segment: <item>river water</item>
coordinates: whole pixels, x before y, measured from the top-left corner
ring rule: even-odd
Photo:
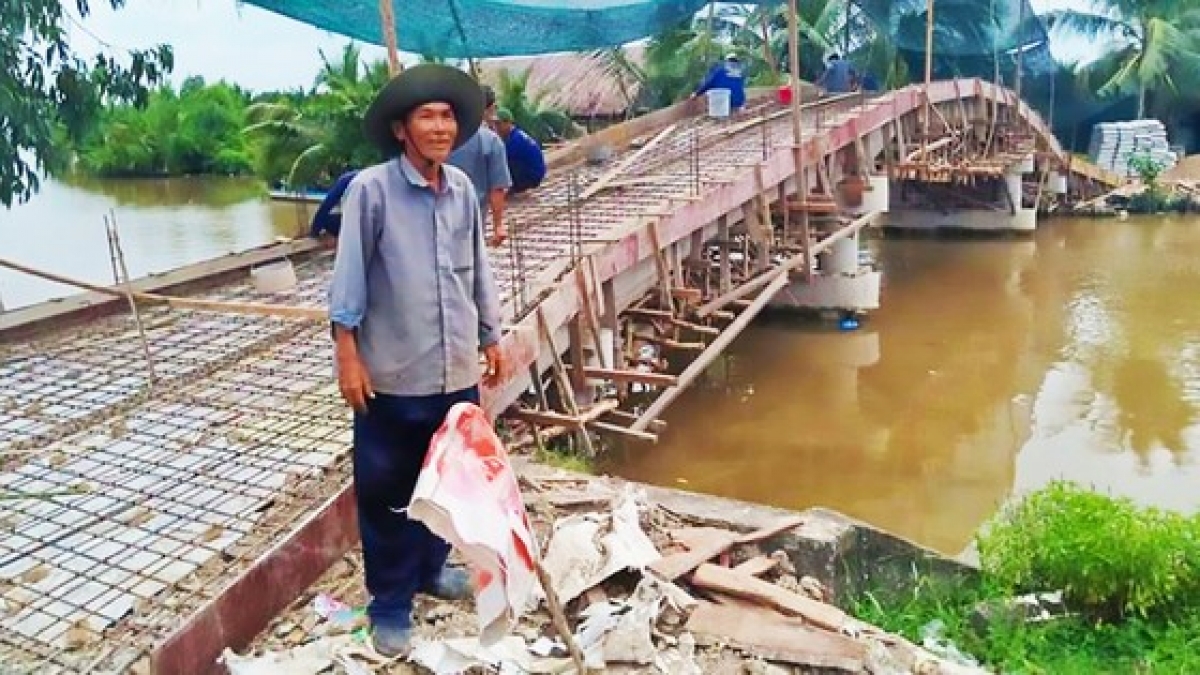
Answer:
[[[1200,505],[1199,432],[1196,415],[1200,393],[1200,218],[1162,217],[1145,220],[1048,220],[1033,238],[1000,241],[879,238],[868,243],[885,272],[884,306],[855,331],[842,332],[781,316],[757,323],[666,416],[669,428],[656,446],[632,446],[611,457],[605,469],[629,478],[800,509],[826,505],[953,555],[961,552],[979,526],[1007,499],[1057,478],[1071,479],[1148,504],[1192,512]],[[50,182],[32,202],[0,215],[0,256],[104,284],[112,278],[101,217],[115,208],[131,273],[142,275],[290,236],[308,222],[303,206],[268,202],[257,188],[243,181],[178,179],[65,185]],[[0,294],[11,308],[65,293],[61,288],[0,271]]]
[[[92,283],[112,284],[113,275],[103,218],[115,213],[120,241],[132,279],[266,243],[278,236],[291,236],[308,224],[304,205],[269,201],[260,185],[243,179],[174,178],[137,180],[89,180],[69,184],[49,180],[32,200],[7,211],[0,207],[0,255],[34,267]],[[0,300],[9,309],[76,293],[75,289],[0,268]]]

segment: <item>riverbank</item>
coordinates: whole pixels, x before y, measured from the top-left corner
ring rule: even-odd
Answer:
[[[1191,535],[1162,528],[1165,522],[1200,533],[1200,517],[1163,517],[1063,483],[1039,492],[999,519],[982,535],[985,569],[953,561],[873,526],[822,508],[796,512],[688,492],[575,473],[517,459],[527,506],[556,594],[564,600],[568,622],[594,671],[641,673],[799,673],[946,674],[1003,672],[1176,674],[1196,672],[1200,659],[1193,646],[1200,637],[1200,550],[1175,550]],[[571,672],[572,666],[557,628],[541,605],[524,616],[501,648],[481,650],[473,602],[447,603],[420,596],[415,614],[417,641],[412,661],[384,661],[368,647],[361,559],[356,549],[342,558],[267,627],[240,656],[231,651],[224,655],[233,675],[267,664],[281,672],[304,657],[312,670],[347,674],[456,673],[483,666],[527,673]],[[1098,618],[1094,608],[1139,587],[1144,597],[1126,596],[1130,612]],[[1034,575],[1017,584],[1001,585],[1010,565],[1027,564]],[[1144,541],[1139,553],[1111,554],[1124,537]],[[1160,579],[1154,569],[1164,564],[1181,566],[1175,583]],[[1089,514],[1124,524],[1097,529],[1087,523]],[[1045,592],[1015,596],[1020,585],[1036,587]],[[651,558],[634,560],[646,545],[654,549]]]
[[[520,461],[521,482],[550,575],[593,668],[611,672],[708,673],[786,673],[798,668],[833,673],[932,672],[958,673],[985,672],[963,666],[838,610],[872,584],[903,577],[917,570],[944,578],[974,574],[972,569],[882,531],[827,510],[815,509],[802,513],[619,480],[578,474]],[[338,665],[334,672],[427,673],[410,663],[384,663],[362,644],[364,591],[361,584],[361,559],[356,550],[343,558],[256,638],[248,653],[261,658],[284,658],[289,649]],[[479,650],[472,603],[446,603],[422,598],[416,612],[421,645],[415,660],[434,673],[463,671],[436,667],[439,658],[465,667]],[[529,672],[569,672],[571,667],[546,613],[541,607],[525,616],[496,659]],[[587,521],[600,529],[575,543],[604,540],[606,546],[560,555],[573,530]],[[655,549],[645,574],[627,569],[620,555],[637,549],[639,539]],[[627,613],[636,618],[598,628],[596,616]],[[254,663],[226,653],[233,675]],[[344,665],[344,659],[357,660],[364,670]],[[559,642],[549,655],[539,649]]]

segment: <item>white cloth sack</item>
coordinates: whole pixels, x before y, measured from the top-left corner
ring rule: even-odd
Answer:
[[[491,646],[510,634],[521,612],[525,611],[537,582],[534,562],[539,555],[516,477],[503,446],[485,412],[472,403],[458,403],[451,408],[442,426],[434,436],[408,509],[408,516],[425,524],[431,531],[452,544],[467,560],[473,571],[481,645]]]

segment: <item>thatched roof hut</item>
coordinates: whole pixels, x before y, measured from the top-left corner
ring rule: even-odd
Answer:
[[[586,52],[582,53],[566,53],[528,57],[505,57],[479,61],[482,82],[497,86],[501,71],[507,70],[513,76],[529,70],[528,90],[531,95],[546,91],[544,104],[566,111],[574,119],[584,119],[598,117],[612,118],[625,116],[634,105],[640,90],[639,82],[603,52]],[[641,64],[644,50],[641,45],[624,46],[625,58],[636,64]]]

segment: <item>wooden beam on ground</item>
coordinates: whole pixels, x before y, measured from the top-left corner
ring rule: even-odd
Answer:
[[[791,615],[798,616],[819,627],[838,632],[848,625],[849,617],[837,607],[788,591],[777,585],[718,565],[704,563],[699,566],[691,580],[696,586],[746,599]]]

